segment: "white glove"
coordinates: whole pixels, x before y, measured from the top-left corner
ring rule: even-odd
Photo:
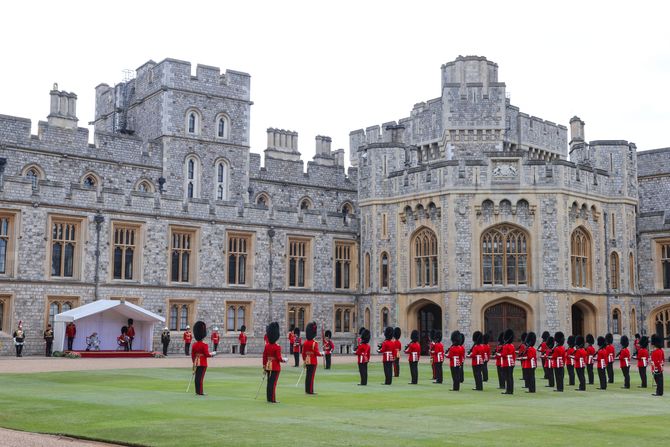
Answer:
[[[321,354],[319,355],[324,356],[324,352],[323,351],[319,353]]]
[[[209,354],[212,356],[212,357],[218,354],[216,353],[218,352],[214,351]]]
[[[282,361],[285,362],[289,361],[288,360],[288,357],[282,357]]]

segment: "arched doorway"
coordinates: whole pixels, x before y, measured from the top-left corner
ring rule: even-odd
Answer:
[[[442,331],[442,320],[441,309],[437,304],[431,303],[423,306],[417,310],[418,323],[417,325],[420,335],[421,351],[422,355],[428,355],[430,344],[430,334],[431,330]]]
[[[665,339],[670,336],[670,307],[666,307],[654,313],[652,317],[652,329],[654,333],[661,337]],[[665,348],[666,347],[670,346],[670,344],[668,341],[664,341]]]
[[[516,339],[519,339],[520,335],[527,330],[527,314],[525,309],[508,301],[503,301],[492,305],[484,310],[484,327],[485,333],[489,334],[491,342],[497,341],[499,334],[508,329],[513,329]]]
[[[571,306],[572,335],[586,335],[590,333],[595,335],[596,331],[595,318],[595,309],[591,304],[584,300],[580,300]]]
[[[571,305],[572,327],[572,334],[580,335],[584,335],[584,314],[581,308],[576,305]]]

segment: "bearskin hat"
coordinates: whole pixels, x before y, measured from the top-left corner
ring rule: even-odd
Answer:
[[[476,331],[473,333],[472,340],[474,344],[481,344],[482,340],[482,334],[480,331]]]
[[[202,321],[197,321],[194,325],[193,330],[193,334],[194,338],[198,341],[202,341],[207,335],[207,331],[206,324]]]
[[[546,344],[549,349],[552,349],[554,346],[555,341],[554,337],[550,336],[549,336],[546,341]]]
[[[465,343],[465,334],[459,332],[460,335],[459,340],[459,346],[463,346]]]
[[[485,333],[483,336],[483,343],[485,344],[489,344],[490,342],[490,338],[491,338],[489,333]]]
[[[512,329],[507,329],[504,334],[504,341],[507,343],[512,343],[514,339],[514,333]]]
[[[613,342],[613,335],[611,333],[607,333],[605,336],[606,343],[608,344],[612,344]]]
[[[324,333],[324,336],[328,338],[331,338],[332,336],[332,332],[330,330],[326,330]],[[362,335],[361,333],[361,337],[362,339]]]
[[[434,337],[433,340],[436,343],[438,343],[442,341],[442,332],[440,331],[435,331]]]
[[[128,326],[129,326],[133,325],[134,321],[132,318],[130,318],[127,320]]]
[[[548,331],[544,331],[541,336],[542,341],[545,342],[546,342],[549,337],[550,337],[550,333]]]
[[[597,345],[602,348],[602,347],[606,346],[606,341],[605,337],[601,336],[598,336],[597,341]]]
[[[498,342],[499,344],[503,344],[504,342],[504,332],[501,332],[498,337]]]
[[[399,340],[401,336],[401,328],[399,327],[395,327],[393,330],[393,338],[397,339]]]
[[[363,332],[365,329],[366,328],[362,326],[359,330],[358,333],[359,336],[361,336]]]
[[[575,338],[575,345],[579,348],[583,348],[585,343],[585,340],[583,336],[579,335]]]
[[[525,344],[528,346],[534,346],[536,342],[536,334],[533,332],[529,332],[531,333],[528,333],[525,340]]]
[[[634,339],[640,339],[640,334],[638,333],[636,333],[634,337],[636,338]]]
[[[559,331],[555,333],[554,338],[555,341],[557,346],[562,346],[565,342],[565,336],[563,332]]]
[[[434,341],[435,336],[435,332],[437,332],[433,329],[431,329],[429,333],[429,339],[430,341]]]
[[[595,339],[593,335],[591,334],[587,334],[585,339],[587,343],[591,344],[589,345],[594,345],[595,341]]]
[[[280,330],[279,323],[277,322],[272,322],[267,326],[266,331],[266,333],[268,340],[269,343],[276,343],[277,341],[280,337]]]
[[[128,327],[126,326],[122,326],[121,331],[121,333],[125,335],[128,331]]]
[[[521,342],[524,343],[526,339],[527,335],[527,332],[523,332],[520,337]]]
[[[243,325],[240,327],[240,331],[243,332],[247,331],[246,330],[246,326],[244,325]]]
[[[629,346],[629,338],[625,335],[623,335],[620,340],[620,342],[621,346],[625,348]]]
[[[663,338],[656,334],[652,334],[651,339],[651,344],[655,347],[661,349],[663,346]]]
[[[369,330],[366,329],[362,332],[361,337],[362,343],[369,343],[371,335]]]
[[[418,342],[419,340],[420,335],[418,330],[413,330],[411,333],[411,334],[410,338],[412,342]]]
[[[569,347],[574,347],[575,345],[575,336],[573,335],[569,335],[567,339],[567,343]]]
[[[394,328],[390,327],[386,327],[384,331],[384,334],[385,340],[390,340],[393,338],[394,334]]]
[[[294,335],[297,337],[301,336],[300,335],[300,331],[301,332],[299,328],[297,327],[296,326],[293,330]]]
[[[316,337],[317,331],[317,325],[315,322],[311,322],[306,326],[305,331],[307,340],[312,340]]]
[[[452,344],[454,345],[458,345],[460,341],[460,333],[458,330],[451,332],[451,336],[450,339]]]
[[[640,339],[639,346],[642,348],[647,348],[649,344],[649,338],[646,336],[642,336]]]

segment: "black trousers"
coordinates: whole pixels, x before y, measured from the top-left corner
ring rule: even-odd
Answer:
[[[45,356],[49,357],[52,356],[52,341],[47,341],[46,343]]]
[[[273,402],[273,403],[277,402],[276,399],[276,388],[280,371],[269,371],[268,374],[267,380],[266,397],[268,402]]]
[[[606,368],[607,373],[608,383],[614,383],[614,372],[613,363],[608,363],[607,366],[607,370]]]
[[[325,369],[331,369],[331,354],[325,354]]]
[[[195,390],[196,394],[201,395],[205,394],[204,393],[203,389],[205,372],[206,372],[207,366],[198,366],[196,367],[195,376]]]
[[[502,367],[496,365],[499,383],[499,389],[505,389],[505,380],[506,378],[504,373]]]
[[[410,360],[409,365],[411,377],[411,383],[413,384],[417,384],[418,382],[418,362],[411,362]]]
[[[219,343],[218,345],[218,343],[214,343],[213,346],[213,351],[217,352],[218,350]]]
[[[478,390],[483,390],[483,378],[482,373],[483,369],[483,365],[473,365],[472,370],[473,368],[473,374],[475,382],[475,389]]]
[[[435,373],[435,382],[440,384],[443,383],[443,362],[437,362],[432,365],[434,365]]]
[[[524,368],[526,369],[522,369],[523,374],[525,383],[529,393],[534,393],[536,392],[535,369],[536,368]]]
[[[294,367],[298,367],[299,365],[299,360],[300,354],[299,352],[295,352],[293,353],[294,357]]]
[[[567,370],[569,381],[569,386],[574,386],[575,384],[575,367],[572,365],[567,365]]]
[[[395,377],[399,377],[399,372],[400,372],[399,368],[400,364],[400,359],[398,358],[393,361],[393,374]]]
[[[167,355],[168,350],[169,342],[162,344],[163,348],[162,351],[164,356],[168,356]]]
[[[654,379],[656,383],[656,395],[661,396],[663,395],[664,389],[663,377],[663,373],[662,372],[657,374],[653,374]]]
[[[549,380],[552,375],[551,373],[551,369],[547,367],[547,366],[543,364],[543,368],[544,374],[543,378],[546,380]]]
[[[621,370],[623,374],[624,378],[624,388],[628,389],[629,387],[630,389],[630,376],[629,371],[630,373],[630,367],[628,366],[624,367],[621,367]]]
[[[646,366],[644,367],[638,367],[639,374],[641,379],[641,388],[647,388],[647,368]]]
[[[73,347],[73,345],[74,337],[68,337],[67,348],[68,351],[71,351]]]
[[[600,389],[605,390],[607,387],[607,383],[606,368],[597,368],[600,385]]]
[[[308,394],[314,394],[314,382],[315,374],[317,367],[316,363],[313,365],[305,365],[306,369],[305,392]]]
[[[190,343],[185,343],[184,346],[184,351],[186,356],[188,356],[190,353]]]
[[[558,368],[553,368],[555,380],[556,390],[561,392],[564,391],[564,384],[565,368],[563,367],[556,367]]]
[[[593,364],[587,364],[586,366],[586,370],[588,378],[588,383],[589,385],[593,385],[594,383],[594,377]]]
[[[23,346],[22,344],[20,345],[16,344],[18,345],[15,345],[16,353],[16,357],[21,357],[22,355]]]
[[[488,370],[488,361],[482,365],[482,376],[483,382],[488,382],[488,375],[489,377]]]
[[[245,355],[246,348],[246,344],[240,344],[240,355]]]
[[[585,374],[584,368],[575,368],[576,373],[579,383],[579,388],[577,388],[581,391],[586,391]]]
[[[463,383],[464,381],[464,366],[462,365],[458,368],[460,368],[460,382]]]
[[[392,383],[393,371],[393,363],[395,362],[389,361],[387,362],[383,362],[383,366],[385,378],[385,385],[391,385]]]
[[[513,394],[514,390],[514,381],[513,374],[514,366],[510,366],[512,367],[502,367],[503,373],[505,377],[505,393],[508,394]]]
[[[546,387],[551,387],[551,388],[555,387],[555,380],[554,369],[552,368],[547,368],[548,374],[548,385],[547,383]]]
[[[360,385],[364,385],[363,386],[367,385],[368,377],[368,364],[367,362],[365,363],[359,363],[358,366],[360,377]]]
[[[128,346],[128,350],[130,351],[132,350],[132,346],[134,337],[129,337]]]
[[[450,367],[450,369],[452,377],[452,390],[457,391],[459,391],[460,387],[461,380],[460,376],[461,372],[461,368],[459,367]]]

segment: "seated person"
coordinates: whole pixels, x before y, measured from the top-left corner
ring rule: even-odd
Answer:
[[[100,340],[99,340],[97,332],[93,332],[90,336],[86,337],[86,341],[87,345],[86,351],[92,351],[90,350],[99,351],[100,349]]]
[[[129,341],[129,336],[128,338],[127,333],[128,329],[126,325],[121,328],[121,334],[117,337],[117,341],[119,348],[116,350],[123,350],[128,351],[130,350]]]

